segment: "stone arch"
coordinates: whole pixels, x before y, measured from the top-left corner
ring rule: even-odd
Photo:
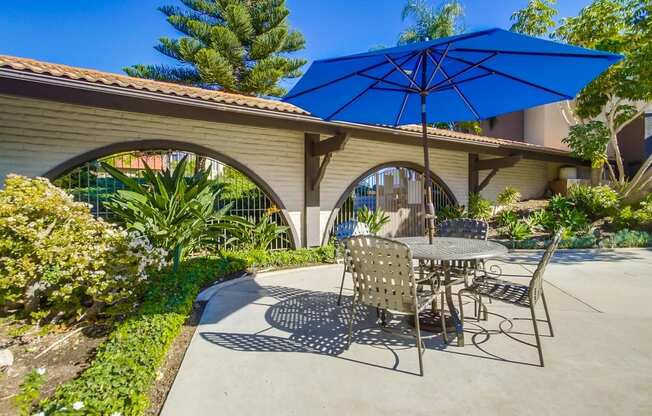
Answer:
[[[354,179],[340,196],[337,201],[332,211],[329,216],[322,238],[322,245],[328,242],[330,234],[341,207],[346,200],[354,190],[359,183],[372,174],[380,170],[393,167],[398,168],[407,168],[421,174],[425,173],[425,168],[420,164],[408,161],[392,161],[379,164],[365,171]],[[446,194],[453,204],[459,204],[453,192],[441,178],[431,170],[430,174],[433,184],[440,187]]]
[[[136,151],[166,150],[171,149],[185,152],[189,152],[216,160],[230,166],[245,175],[260,188],[273,203],[280,209],[283,220],[289,227],[290,246],[295,248],[298,241],[298,235],[293,223],[290,219],[286,207],[279,196],[270,185],[255,172],[247,166],[232,158],[216,150],[197,144],[174,140],[163,140],[155,139],[149,140],[123,141],[96,148],[73,157],[59,164],[46,172],[43,176],[51,180],[55,179],[66,174],[85,163],[104,157],[123,152]]]

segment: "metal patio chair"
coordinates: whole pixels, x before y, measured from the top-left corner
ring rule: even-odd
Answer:
[[[485,319],[488,312],[486,306],[482,304],[482,295],[486,297],[521,307],[530,308],[531,315],[541,367],[544,366],[543,354],[535,308],[538,300],[542,300],[550,335],[554,337],[552,324],[543,288],[543,277],[545,270],[560,242],[564,229],[560,229],[555,235],[543,255],[528,285],[524,285],[485,276],[474,281],[472,285],[458,291],[459,308],[461,319],[465,320],[462,306],[462,296],[470,295],[479,302],[478,321],[480,317],[480,311],[484,309]]]
[[[365,235],[370,234],[369,228],[367,224],[358,221],[350,220],[337,225],[335,232],[335,239],[336,251],[341,252],[343,259],[345,249],[342,243],[343,240],[350,237],[358,235]],[[341,301],[346,273],[350,273],[350,269],[346,261],[344,261],[344,270],[342,276],[337,304],[341,306]]]
[[[430,307],[436,309],[437,297],[441,296],[440,313],[444,317],[444,293],[440,279],[430,279],[430,285],[425,285],[425,279],[417,280],[413,268],[411,251],[407,245],[393,240],[368,235],[366,236],[354,236],[344,240],[346,257],[352,272],[354,287],[348,335],[347,350],[351,343],[353,328],[353,321],[356,306],[364,305],[376,308],[384,313],[414,316],[414,329],[412,334],[416,339],[419,360],[420,376],[424,375],[422,357],[424,347],[420,330],[419,313]],[[442,318],[442,334],[446,337],[446,322]],[[391,332],[383,320],[380,326],[385,330]]]
[[[438,226],[437,235],[440,237],[449,237],[487,240],[488,236],[488,225],[486,221],[466,218],[452,219],[442,221]],[[472,275],[477,278],[478,265],[477,261],[457,261],[451,264],[454,273],[463,277],[465,285],[468,285],[468,278]],[[483,259],[479,261],[484,271],[485,263]]]

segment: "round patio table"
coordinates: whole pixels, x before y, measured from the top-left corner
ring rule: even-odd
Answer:
[[[407,237],[394,239],[409,246],[414,259],[425,261],[440,261],[444,270],[445,295],[451,319],[455,328],[458,346],[464,346],[463,324],[455,307],[452,295],[452,287],[447,284],[451,282],[450,268],[452,262],[463,261],[484,260],[503,256],[508,253],[507,248],[501,244],[489,241],[476,239],[445,237],[434,237],[431,245],[426,237]],[[427,324],[427,327],[437,328],[436,325]]]

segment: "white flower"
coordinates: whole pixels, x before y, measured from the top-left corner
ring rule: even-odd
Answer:
[[[34,416],[45,416],[45,413],[43,412],[39,412],[33,415]]]
[[[114,412],[109,416],[120,416],[123,415],[119,412]]]
[[[83,402],[79,401],[78,401],[74,403],[73,402],[72,408],[75,410],[79,410],[83,408],[84,406]]]
[[[37,374],[42,376],[46,373],[46,369],[42,367],[38,368],[37,367],[36,372]]]

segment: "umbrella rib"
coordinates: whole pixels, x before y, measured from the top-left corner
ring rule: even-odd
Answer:
[[[388,65],[386,61],[384,61],[379,63],[372,65],[360,71],[357,71],[327,82],[310,88],[292,95],[284,97],[284,100],[292,99],[310,92],[329,86],[333,84],[355,76],[362,72],[377,68],[384,65]]]
[[[405,92],[401,105],[400,109],[394,124],[395,127],[398,126],[403,115],[409,98],[409,92]],[[423,55],[421,55],[421,58],[417,60],[417,61],[413,70],[413,74],[417,74],[419,69],[422,64],[424,59],[425,59]]]
[[[497,75],[499,75],[517,82],[522,83],[535,88],[557,95],[562,97],[566,99],[572,100],[573,97],[559,92],[532,82],[521,79],[498,70],[493,69],[480,65],[479,68],[483,69]],[[454,60],[469,65],[474,63],[464,59],[455,57],[448,55],[448,59]]]
[[[411,88],[405,86],[395,82],[365,74],[363,73],[359,73],[358,75],[363,77],[377,81],[388,84],[396,86],[401,88],[402,91],[406,91],[419,92],[418,90]]]
[[[431,75],[425,87],[426,90],[428,90],[431,83],[438,72],[439,71],[442,64],[447,55],[450,48],[451,44],[449,43],[443,53],[442,56],[438,62],[434,62],[434,58],[429,54],[428,50],[426,50],[426,53],[430,58],[436,65],[435,69]]]
[[[405,78],[409,80],[409,81],[417,90],[421,90],[421,88],[401,67],[401,66],[396,63],[390,56],[386,54],[384,55],[386,59],[386,60],[394,66]],[[403,62],[404,63],[408,61]]]
[[[476,119],[480,120],[481,118],[479,114],[476,110],[475,108],[467,98],[461,91],[457,85],[448,80],[450,80],[450,78],[444,68],[441,68],[442,73],[444,74],[454,90],[455,90],[465,104],[472,112],[475,115]]]
[[[484,58],[481,60],[464,69],[459,71],[455,74],[450,77],[446,76],[447,79],[436,84],[431,87],[431,89],[435,89],[445,83],[450,81],[455,78],[478,67],[482,66],[482,64],[498,55],[497,53],[494,53],[489,56]],[[432,55],[428,54],[428,55],[433,62],[437,63]],[[443,54],[440,62],[444,59]],[[442,72],[444,72],[443,69],[442,67]]]
[[[467,78],[463,80],[453,82],[453,83],[447,86],[442,87],[438,88],[433,88],[429,89],[429,93],[442,91],[445,90],[452,89],[453,85],[458,85],[469,82],[479,79],[494,75],[493,73],[486,73]]]
[[[374,82],[368,86],[350,100],[340,107],[334,112],[332,114],[325,118],[325,120],[330,120],[336,115],[355,101],[378,84],[385,81],[383,80],[388,77],[396,71],[393,67],[393,69],[386,73],[381,79]],[[414,54],[401,63],[404,64],[413,58]]]

